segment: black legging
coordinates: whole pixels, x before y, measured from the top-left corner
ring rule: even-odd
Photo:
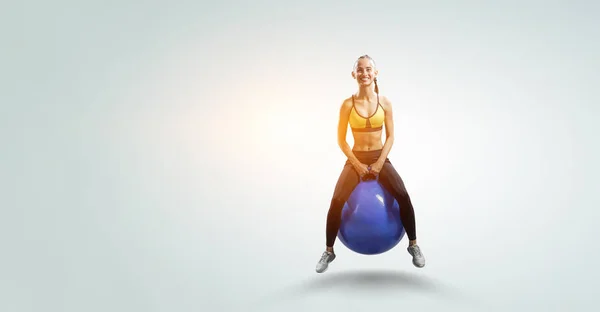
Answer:
[[[344,205],[353,191],[360,181],[360,177],[349,160],[347,160],[336,184],[327,217],[326,236],[326,247],[333,247],[341,222],[341,214]],[[401,178],[387,157],[379,175],[379,181],[384,188],[395,198],[400,207],[400,217],[409,240],[416,240],[416,231],[414,210],[411,201],[404,184]],[[367,165],[370,165],[377,161],[382,151],[380,150],[372,151],[355,151],[353,152],[360,162]]]

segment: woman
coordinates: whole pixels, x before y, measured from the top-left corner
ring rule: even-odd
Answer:
[[[358,92],[345,100],[341,107],[338,128],[338,144],[346,156],[347,160],[335,187],[327,217],[326,236],[326,249],[318,263],[316,269],[318,273],[326,272],[329,264],[336,258],[333,247],[341,222],[341,213],[345,203],[354,189],[365,175],[379,175],[379,181],[394,197],[400,205],[400,217],[409,239],[409,244],[407,250],[412,257],[412,261],[415,266],[421,268],[425,265],[425,260],[416,241],[416,232],[414,210],[409,196],[401,178],[387,157],[394,142],[394,131],[393,114],[391,102],[384,96],[380,96],[377,84],[377,77],[378,71],[372,58],[367,55],[362,55],[355,63],[352,76],[357,82],[359,87]],[[350,125],[354,139],[354,147],[350,147],[346,140],[348,123]],[[382,144],[382,129],[385,124],[386,140]]]

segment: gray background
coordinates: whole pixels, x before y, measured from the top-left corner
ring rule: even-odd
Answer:
[[[225,1],[220,3],[192,1],[27,1],[2,8],[0,122],[1,128],[0,311],[486,311],[595,311],[599,308],[598,179],[599,52],[600,5],[581,1],[444,1],[338,1]],[[340,102],[357,88],[349,73],[357,56],[369,53],[379,65],[381,92],[394,102],[397,140],[389,156],[406,183],[416,209],[419,242],[428,262],[424,270],[412,267],[405,241],[384,255],[363,256],[352,253],[337,241],[337,258],[327,273],[318,276],[313,270],[324,247],[325,218],[333,187],[345,159],[336,143],[336,126]]]

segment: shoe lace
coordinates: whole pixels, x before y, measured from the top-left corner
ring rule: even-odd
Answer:
[[[414,256],[417,257],[421,257],[421,255],[420,248],[417,246],[413,246],[412,248]]]
[[[327,260],[329,256],[329,253],[328,252],[324,252],[322,255],[321,260],[320,258],[320,262],[323,262]]]

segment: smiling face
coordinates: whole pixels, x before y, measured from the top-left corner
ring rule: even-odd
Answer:
[[[367,86],[371,85],[376,77],[378,72],[372,59],[366,57],[362,57],[358,59],[358,60],[352,73],[353,78],[356,79],[357,83],[361,86]]]

